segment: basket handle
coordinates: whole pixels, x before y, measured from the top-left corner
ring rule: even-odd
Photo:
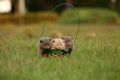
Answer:
[[[53,11],[59,7],[64,5],[67,6],[68,6],[75,9],[75,8],[72,4],[66,3],[62,3],[58,5],[53,8],[50,12],[46,18],[46,20],[42,27],[41,32],[41,36],[39,37],[42,37],[44,33],[45,27],[46,24],[49,17]],[[79,31],[80,21],[79,13],[80,12],[76,11],[78,19],[78,24],[77,31],[75,35],[74,43],[74,45],[78,36]]]

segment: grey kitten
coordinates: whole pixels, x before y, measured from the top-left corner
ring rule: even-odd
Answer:
[[[74,48],[74,44],[73,46],[74,42],[74,41],[73,37],[69,36],[65,36],[61,38],[64,40],[65,44],[65,49],[66,53],[67,51],[71,53],[71,52]]]
[[[40,56],[45,49],[50,49],[51,47],[51,43],[50,43],[52,39],[48,37],[42,37],[41,39],[40,37],[38,48],[38,52]]]

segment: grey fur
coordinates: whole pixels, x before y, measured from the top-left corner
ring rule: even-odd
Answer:
[[[51,43],[50,43],[52,39],[48,37],[44,37],[40,38],[38,46],[38,53],[41,54],[42,54],[42,51],[46,49],[50,49],[51,47]]]
[[[73,50],[74,46],[73,43],[74,45],[74,41],[73,37],[69,36],[65,36],[61,38],[64,40],[65,44],[66,50],[71,49]]]

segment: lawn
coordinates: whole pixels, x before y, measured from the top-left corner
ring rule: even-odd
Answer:
[[[37,51],[37,46],[41,33],[41,28],[42,24],[28,25],[17,25],[7,24],[5,25],[0,25],[0,80],[120,80],[120,26],[118,25],[95,24],[81,24],[79,33],[75,43],[75,48],[70,57],[64,57],[57,59],[53,57],[51,57],[47,58],[38,56]],[[75,36],[77,28],[77,25],[62,25],[54,23],[49,23],[45,28],[44,35],[42,36],[48,36],[52,35],[55,31],[62,34],[62,35],[66,35]]]

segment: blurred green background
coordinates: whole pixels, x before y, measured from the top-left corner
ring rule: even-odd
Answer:
[[[120,80],[120,0],[0,0],[0,80]],[[54,37],[71,36],[75,37],[79,26],[78,36],[74,45],[75,48],[72,53],[70,57],[61,57],[57,59],[54,57],[50,57],[46,58],[38,55],[38,50],[37,52],[39,40],[41,37],[42,26],[45,28],[43,36]],[[47,19],[47,17],[52,9],[63,2],[71,4],[75,6],[75,8],[69,7],[71,6],[63,5],[55,9]],[[11,9],[7,7],[11,4],[12,5]],[[7,12],[7,8],[10,9]],[[3,1],[7,1],[7,3]],[[80,25],[78,25],[80,21]]]
[[[120,23],[120,16],[119,18],[120,12],[120,0],[99,0],[101,1],[93,0],[60,0],[48,0],[50,1],[44,0],[35,0],[37,1],[31,0],[7,0],[11,2],[11,8],[10,12],[4,13],[0,13],[0,23],[3,24],[7,22],[14,23],[18,23],[22,22],[27,23],[37,23],[41,22],[45,20],[47,15],[48,15],[51,9],[58,5],[62,3],[68,3],[74,5],[76,7],[77,11],[73,12],[75,11],[69,6],[65,5],[63,5],[55,9],[51,16],[47,19],[50,21],[58,21],[66,23],[67,22],[72,23],[76,23],[76,19],[74,18],[77,14],[78,11],[80,18],[80,22],[83,23],[98,23],[96,22],[105,23],[114,23],[112,24]],[[0,1],[5,1],[3,0],[2,0]],[[67,11],[68,10],[70,11]],[[72,17],[69,17],[70,16]],[[68,21],[69,20],[71,21]]]

